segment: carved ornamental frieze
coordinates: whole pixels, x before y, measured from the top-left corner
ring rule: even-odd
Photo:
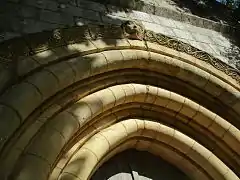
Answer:
[[[165,46],[178,51],[186,53],[196,58],[206,62],[210,64],[217,69],[224,72],[225,73],[230,76],[234,79],[240,84],[240,72],[239,70],[232,67],[211,55],[188,44],[174,38],[158,33],[149,30],[145,30],[144,26],[143,25],[136,22],[128,21],[127,22],[122,24],[123,31],[127,38],[133,39],[142,40],[154,43],[158,43],[160,45]]]
[[[114,40],[124,38],[150,42],[154,43],[174,49],[174,50],[188,54],[192,56],[210,64],[217,69],[225,73],[233,78],[240,84],[240,71],[236,68],[232,67],[220,60],[207,53],[196,48],[188,44],[173,38],[167,36],[162,34],[158,34],[150,30],[146,30],[142,24],[138,22],[132,21],[125,21],[121,26],[115,25],[86,25],[79,27],[61,28],[56,30],[40,32],[39,33],[29,34],[23,37],[13,39],[0,43],[0,58],[1,64],[8,68],[16,61],[24,57],[28,56],[44,51],[69,44],[81,42],[86,42],[86,43],[90,40],[103,39],[108,43],[115,43],[115,41],[112,42],[107,40]]]

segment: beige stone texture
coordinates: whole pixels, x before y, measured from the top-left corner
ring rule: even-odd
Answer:
[[[91,67],[92,59],[88,58],[80,57],[75,57],[77,58],[73,58],[68,61],[68,62],[71,66],[75,73],[75,80],[76,82],[81,80],[90,76],[91,71]]]
[[[0,169],[1,174],[0,177],[3,178],[3,172],[5,176],[5,177],[9,175],[9,173],[10,175],[12,171],[14,167],[14,166],[18,159],[21,154],[23,153],[22,150],[14,148],[11,150],[11,154],[5,157],[1,162],[1,171]]]
[[[42,97],[38,90],[35,86],[25,82],[23,82],[15,86],[14,86],[5,93],[0,100],[0,103],[3,103],[11,107],[16,111],[18,112],[21,117],[21,121],[24,121],[25,119],[29,114],[31,112],[42,102]],[[2,118],[2,120],[5,121],[9,121],[8,117],[6,115],[6,118]],[[8,124],[7,126],[4,127],[8,127]],[[2,117],[2,113],[1,116]]]
[[[172,93],[171,91],[170,95],[170,99],[171,99],[167,105],[166,108],[174,111],[179,112],[182,108],[185,101],[185,100],[186,99],[181,96],[175,93]]]
[[[63,111],[53,118],[49,120],[48,124],[47,122],[48,127],[51,127],[58,131],[64,138],[66,142],[79,130],[80,126],[78,119],[73,115],[70,113],[66,111]]]
[[[92,112],[91,109],[87,103],[82,101],[78,101],[80,102],[76,102],[71,108],[70,106],[69,112],[71,112],[78,120],[80,124],[80,126],[84,126],[83,125],[86,121],[88,118],[92,116]]]
[[[18,76],[22,76],[30,72],[36,68],[40,66],[40,64],[31,57],[26,57],[23,59],[19,59],[17,69],[18,67],[17,72]]]
[[[76,43],[69,45],[68,49],[70,49],[70,51],[77,52],[83,54],[83,55],[89,53],[89,52],[93,53],[97,52],[96,47],[91,41],[83,42],[85,41],[77,43]]]
[[[67,172],[66,172],[65,172],[61,174],[58,179],[61,180],[82,180],[75,175]]]
[[[14,179],[19,180],[41,180],[46,179],[48,174],[50,171],[50,167],[48,163],[44,160],[34,155],[23,155],[19,160],[19,162],[13,172],[14,176],[15,176]]]
[[[131,48],[141,49],[142,50],[146,50],[147,48],[147,47],[144,42],[145,41],[135,40],[131,40],[129,39],[128,41],[130,45]]]
[[[123,65],[124,61],[123,63],[123,58],[124,58],[121,52],[121,50],[113,50],[109,51],[103,51],[102,53],[106,59],[107,60],[108,68],[109,72],[111,70],[119,69],[120,68],[124,68]]]
[[[124,103],[132,102],[135,94],[135,89],[132,84],[129,84],[125,86],[121,86],[118,88],[122,88],[125,93],[125,99]]]
[[[60,174],[62,169],[58,167],[55,167],[48,179],[49,180],[54,180],[58,179],[59,174]]]
[[[47,67],[48,70],[54,74],[58,81],[59,89],[62,89],[67,87],[73,83],[75,82],[75,72],[72,68],[69,63],[65,62],[61,62],[53,66]]]
[[[31,143],[27,149],[26,152],[32,154],[34,154],[44,159],[50,164],[52,165],[54,162],[59,153],[59,150],[61,150],[66,142],[65,141],[64,137],[59,132],[54,129],[50,127],[47,127],[43,128]]]
[[[210,125],[208,129],[221,138],[223,137],[223,136],[230,127],[231,125],[230,123],[226,121],[222,118],[220,116],[216,116],[214,120],[213,124]]]
[[[95,154],[88,149],[84,148],[82,148],[75,154],[74,155],[68,163],[68,165],[64,168],[63,173],[67,173],[72,174],[82,180],[83,179],[87,179],[92,170],[93,167],[97,164],[98,160]],[[62,176],[58,179],[60,180],[64,180],[64,176]]]
[[[47,50],[36,54],[31,57],[39,63],[39,64],[44,65],[45,65],[51,62],[58,60],[59,56],[56,55],[53,50]],[[66,54],[63,55],[66,56]]]
[[[21,123],[21,120],[17,113],[12,109],[6,106],[2,105],[0,105],[0,110],[1,118],[4,119],[8,119],[8,121],[0,120],[0,136],[1,140],[0,147],[1,149],[3,145],[9,137]]]
[[[173,136],[173,140],[168,144],[171,146],[176,147],[176,149],[177,149],[182,152],[182,153],[187,154],[195,143],[196,142],[192,139],[186,136],[180,132],[179,131],[175,131],[174,135]]]
[[[199,109],[200,105],[196,103],[195,102],[190,100],[191,99],[185,98],[185,100],[181,110],[180,111],[181,114],[188,114],[189,118],[193,118],[195,116]]]
[[[220,94],[223,93],[224,89],[223,89],[225,85],[225,83],[214,76],[212,74],[209,78],[208,82],[205,87],[205,89],[204,87],[205,91],[214,96],[214,97],[222,95]]]
[[[54,75],[50,72],[46,70],[44,70],[37,73],[32,76],[28,77],[28,79],[26,81],[36,86],[40,92],[44,100],[51,96],[57,92],[59,88],[59,82],[55,75]]]
[[[51,104],[47,109],[38,116],[37,121],[39,121],[43,123],[44,123],[57,112],[61,109],[61,106],[57,104]]]
[[[114,92],[108,88],[105,89],[96,93],[96,95],[101,101],[103,107],[103,111],[105,111],[105,110],[110,108],[111,107],[115,106],[116,103],[115,92]]]
[[[132,79],[126,80],[121,77],[124,73],[119,73],[119,77],[94,83],[90,86],[86,79],[91,76],[99,77],[99,74],[112,70],[130,69],[134,68],[158,73],[164,76],[168,76],[169,82],[173,78],[186,82],[192,87],[198,87],[200,91],[220,100],[227,108],[226,116],[230,114],[234,121],[240,114],[240,102],[239,98],[240,86],[234,79],[207,63],[191,56],[157,44],[137,40],[115,39],[99,39],[90,42],[90,40],[55,48],[38,53],[19,60],[17,70],[17,75],[22,76],[31,71],[34,72],[7,89],[0,99],[0,133],[0,150],[10,137],[13,137],[5,151],[12,150],[6,156],[3,171],[11,168],[18,162],[14,170],[19,180],[46,179],[51,166],[67,141],[73,137],[78,130],[83,134],[70,143],[79,142],[78,147],[85,146],[72,157],[68,155],[66,159],[72,158],[60,178],[64,180],[69,179],[86,179],[92,172],[92,168],[98,165],[98,161],[111,150],[115,153],[132,146],[134,141],[137,149],[150,150],[153,146],[157,153],[162,152],[168,161],[183,165],[183,171],[192,175],[193,179],[208,179],[204,173],[186,159],[184,159],[163,146],[159,146],[149,141],[137,140],[135,139],[123,146],[118,147],[119,143],[128,142],[127,139],[139,136],[151,138],[169,145],[185,154],[209,173],[213,179],[219,180],[223,179],[234,180],[239,178],[216,156],[193,140],[173,129],[161,124],[134,119],[113,125],[119,119],[128,115],[146,115],[147,103],[157,105],[151,109],[169,115],[179,120],[186,117],[192,120],[187,125],[203,134],[202,129],[195,129],[199,126],[207,128],[207,132],[219,138],[215,144],[226,144],[226,148],[221,145],[221,151],[226,153],[229,158],[231,153],[236,155],[235,159],[231,157],[232,163],[239,162],[240,146],[240,131],[224,119],[213,112],[203,107],[208,103],[215,104],[207,99],[205,105],[198,104],[185,97],[163,89],[152,86],[136,84],[117,85],[104,89],[110,84],[118,84],[122,82],[129,83]],[[69,100],[73,98],[71,92],[78,87],[66,88],[79,81],[83,84],[77,94],[81,97],[79,101],[61,113],[51,119],[52,115],[62,108],[57,104],[47,104],[51,101],[44,101],[50,98],[56,103],[57,97],[53,96],[62,90],[69,94]],[[139,104],[130,106],[136,110],[123,111],[119,115],[115,114],[104,120],[104,116],[98,119],[103,114],[118,105],[126,106],[127,102]],[[7,71],[3,71],[0,76],[3,83],[0,87],[2,89],[9,80],[11,74]],[[43,114],[38,116],[34,114],[33,118],[27,121],[29,116],[35,111]],[[96,139],[92,138],[88,141],[86,140],[101,130]],[[67,159],[63,164],[59,165],[59,169],[54,169],[58,172],[67,163]],[[139,79],[148,76],[143,73],[139,73]],[[92,126],[88,131],[84,131],[85,126]],[[197,93],[189,96],[193,98],[198,97]],[[29,154],[21,155],[23,149]],[[65,99],[57,100],[61,104]],[[87,95],[92,90],[97,92]],[[51,106],[46,110],[46,104]],[[118,107],[120,111],[124,107]],[[194,127],[193,123],[199,125]],[[79,149],[76,148],[72,154]],[[106,42],[116,42],[110,44]]]
[[[192,120],[201,124],[205,127],[207,128],[212,124],[215,119],[217,115],[212,112],[201,106],[200,106],[197,113],[193,118]]]
[[[83,145],[83,149],[84,148],[91,150],[95,155],[96,153],[96,155],[98,159],[99,162],[102,156],[103,157],[107,151],[108,152],[110,149],[110,143],[107,138],[107,137],[103,136],[105,135],[99,134],[97,134],[95,135]]]
[[[92,40],[91,43],[99,50],[97,51],[110,49],[114,46],[112,44],[108,43],[105,41],[103,40],[105,39],[95,39],[97,40]],[[115,41],[114,39],[113,41]]]
[[[92,54],[84,56],[84,59],[88,60],[90,64],[91,68],[91,76],[102,73],[106,71],[108,66],[108,63],[105,57],[102,53],[94,53],[96,54]]]
[[[125,92],[121,86],[111,86],[113,87],[109,87],[109,91],[110,89],[114,94],[114,96],[116,99],[117,100],[119,101],[115,101],[115,106],[120,105],[118,104],[123,104],[125,100]]]
[[[127,133],[125,127],[121,124],[118,124],[114,125],[114,128],[110,128],[112,127],[106,129],[101,132],[101,135],[105,137],[109,143],[110,147],[110,148],[114,147],[117,143],[125,139],[126,137],[127,139]],[[116,130],[117,128],[117,132]]]
[[[159,105],[163,107],[166,107],[170,101],[170,94],[171,94],[170,92],[163,89],[158,88],[158,97],[157,95],[156,100],[154,104]]]
[[[149,141],[142,140],[138,140],[135,145],[136,146],[134,146],[136,150],[141,151],[148,151],[149,147],[151,146],[151,142]]]
[[[109,151],[116,146],[119,142],[126,141],[129,137],[133,137],[129,134],[128,134],[125,128],[127,126],[131,126],[135,127],[131,130],[137,130],[135,123],[128,123],[123,126],[127,121],[135,121],[133,120],[127,120],[120,123],[114,125],[100,132],[105,138],[95,138],[91,138],[89,142],[90,144],[86,143],[83,147],[82,150],[78,151],[80,157],[85,156],[87,150],[88,151],[87,155],[86,164],[90,159],[89,166],[86,168],[82,169],[82,171],[76,174],[76,168],[73,167],[72,159],[64,170],[63,172],[70,172],[78,176],[78,177],[82,177],[87,178],[91,172],[90,169],[94,167],[97,162],[93,157],[100,159]],[[174,140],[169,143],[169,145],[177,149],[181,152],[186,154],[188,156],[198,164],[210,174],[213,179],[224,179],[223,175],[227,173],[227,171],[232,171],[226,167],[222,161],[218,159],[218,158],[205,148],[197,143],[197,142],[187,137],[183,134],[179,132],[175,133],[171,136]],[[144,121],[144,131],[149,132],[149,130],[155,131],[159,132],[155,125],[157,122]],[[135,148],[143,150],[147,150],[152,147],[151,142],[145,142],[137,141]],[[95,147],[96,142],[101,146],[100,139],[102,139],[106,144],[103,149],[99,149],[100,147]],[[134,136],[140,136],[138,135],[144,136],[145,133],[138,133]],[[172,129],[170,128],[162,125],[162,129]],[[108,148],[106,140],[107,139],[110,145]],[[185,170],[190,168],[186,165]],[[158,141],[163,141],[160,137]],[[154,134],[152,134],[152,138],[154,138]],[[73,169],[69,170],[70,166]],[[232,177],[236,178],[236,175]],[[140,119],[136,121],[141,121]],[[81,151],[83,153],[79,153]]]

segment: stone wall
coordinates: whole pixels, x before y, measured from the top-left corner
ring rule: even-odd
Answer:
[[[70,0],[66,1],[60,0],[9,0],[5,2],[2,0],[0,8],[0,41],[2,41],[27,34],[60,27],[89,24],[120,24],[124,21],[129,19],[134,20],[141,21],[146,28],[147,29],[173,37],[190,44],[200,49],[209,53],[227,63],[235,68],[240,68],[239,61],[240,61],[239,52],[239,48],[228,38],[216,30],[222,31],[213,27],[217,24],[209,21],[206,25],[207,21],[201,18],[181,14],[181,18],[177,21],[179,15],[172,13],[170,6],[162,6],[166,9],[169,8],[169,11],[150,14],[151,10],[144,8],[140,11],[122,9],[111,5],[105,5],[90,1],[76,0]],[[158,4],[159,8],[162,4]]]

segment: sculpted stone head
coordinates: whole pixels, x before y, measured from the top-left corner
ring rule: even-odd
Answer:
[[[144,36],[144,34],[145,30],[143,25],[137,22],[133,21],[126,21],[126,22],[122,24],[122,26],[124,33],[127,38],[132,39],[143,40]]]

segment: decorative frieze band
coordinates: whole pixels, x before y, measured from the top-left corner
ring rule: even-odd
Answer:
[[[121,39],[123,38],[134,39],[156,43],[178,51],[186,53],[192,56],[210,64],[217,69],[225,73],[236,80],[240,85],[240,74],[239,70],[232,67],[218,59],[209,54],[194,47],[188,44],[162,34],[156,34],[155,32],[145,29],[143,25],[136,22],[130,21],[126,21],[121,26],[111,25],[87,25],[79,27],[63,28],[55,30],[39,32],[40,33],[29,34],[19,38],[17,38],[2,42],[0,45],[0,62],[4,67],[8,68],[15,65],[15,63],[23,58],[34,54],[40,52],[75,43],[80,42],[87,42],[88,40],[103,39],[105,42],[109,39]]]
[[[217,69],[221,71],[222,71],[236,80],[240,83],[240,71],[230,66],[218,59],[211,55],[188,44],[174,38],[158,33],[149,30],[145,30],[143,26],[137,22],[127,21],[122,26],[124,33],[127,38],[137,39],[160,44],[160,45],[168,47],[178,51],[186,53],[196,58],[206,62],[210,64]]]

